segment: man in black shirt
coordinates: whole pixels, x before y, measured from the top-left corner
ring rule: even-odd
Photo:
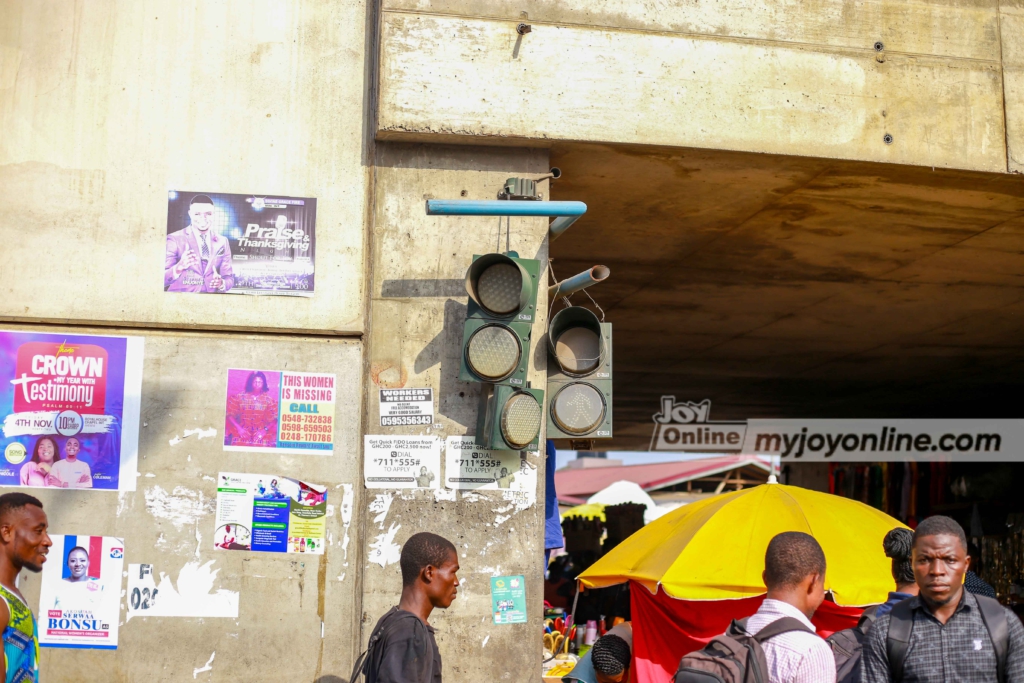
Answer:
[[[914,532],[912,547],[912,565],[920,595],[895,604],[890,612],[878,618],[869,631],[862,650],[861,683],[1024,683],[1024,627],[1014,613],[992,599],[965,591],[964,575],[970,563],[964,531],[957,522],[947,517],[933,516],[922,521]]]
[[[367,683],[442,683],[441,659],[428,618],[435,607],[446,609],[456,598],[459,581],[456,574],[460,568],[455,547],[449,540],[435,534],[423,532],[412,536],[403,547],[400,560],[403,588],[399,605],[391,609],[377,622],[370,639],[365,669]]]

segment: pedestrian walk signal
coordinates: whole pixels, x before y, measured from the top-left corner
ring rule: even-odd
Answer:
[[[536,450],[543,419],[544,391],[530,388],[522,389],[506,385],[487,385],[481,397],[475,443],[481,447],[498,450]]]
[[[540,261],[520,258],[516,252],[476,255],[466,274],[466,287],[469,298],[463,339],[459,378],[464,381],[503,384],[524,387],[528,364],[532,327],[536,312],[537,287]]]
[[[551,320],[548,332],[548,348],[552,360],[549,364],[547,392],[550,398],[547,414],[547,438],[591,439],[612,437],[612,324],[600,322],[595,314],[586,308],[575,306],[560,310]]]

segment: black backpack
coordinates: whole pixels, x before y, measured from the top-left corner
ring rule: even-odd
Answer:
[[[887,658],[889,665],[891,678],[894,683],[900,683],[903,679],[905,661],[913,628],[913,611],[910,604],[913,599],[908,599],[895,604],[892,610],[886,641]],[[1006,683],[1006,668],[1009,646],[1009,627],[1005,608],[996,600],[982,595],[974,595],[984,622],[994,646],[997,662],[997,680],[1001,683]]]
[[[393,607],[378,623],[376,630],[371,636],[368,643],[367,650],[358,656],[348,683],[355,683],[363,676],[368,674],[368,670],[374,670],[379,667],[382,653],[377,645],[405,618],[419,619],[414,615],[407,612],[401,612],[398,607]]]
[[[877,606],[866,608],[855,627],[836,632],[829,636],[826,640],[832,650],[835,659],[837,672],[837,683],[859,683],[860,678],[861,658],[863,643],[876,618]]]
[[[725,634],[714,638],[703,649],[683,656],[674,679],[674,683],[765,683],[769,680],[766,659],[761,643],[780,634],[793,631],[813,632],[797,619],[790,617],[784,617],[767,625],[755,635],[750,635],[746,630],[747,619],[732,622]]]

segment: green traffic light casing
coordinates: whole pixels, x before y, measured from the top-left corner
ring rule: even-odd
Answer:
[[[470,382],[506,384],[518,387],[525,387],[529,358],[533,323],[536,315],[537,285],[541,263],[536,260],[519,258],[515,251],[506,254],[494,253],[475,256],[466,274],[466,287],[469,298],[460,359],[459,380]],[[469,342],[481,329],[490,326],[498,327],[507,331],[512,336],[500,335],[507,342],[513,339],[519,350],[518,361],[510,364],[507,372],[492,376],[488,376],[475,370],[469,358]],[[512,266],[520,273],[520,283],[517,303],[512,310],[496,313],[485,306],[478,287],[480,276],[489,268],[498,265]]]
[[[475,441],[478,446],[495,450],[538,450],[539,434],[544,421],[544,390],[528,388],[519,388],[506,385],[486,385],[481,396]],[[518,445],[507,441],[502,431],[502,418],[505,407],[517,394],[530,394],[536,401],[540,410],[538,418],[538,432],[528,443]]]
[[[613,437],[613,391],[612,324],[601,323],[591,311],[582,307],[569,307],[553,316],[549,327],[548,338],[549,354],[547,391],[550,399],[546,408],[547,439],[604,439]],[[578,391],[582,388],[577,385],[587,385],[593,390],[603,403],[603,413],[595,423],[587,426],[586,431],[573,431],[556,417],[559,396],[565,390],[576,386]],[[599,359],[596,366],[580,372],[574,371],[570,364],[560,362],[555,351],[555,342],[566,332],[575,326],[589,330],[598,336]]]

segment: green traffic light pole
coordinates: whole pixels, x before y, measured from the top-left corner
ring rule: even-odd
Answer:
[[[443,200],[431,199],[426,201],[426,215],[452,216],[551,217],[555,219],[549,224],[549,239],[554,240],[577,220],[586,213],[587,207],[585,203],[577,201],[495,200]]]

